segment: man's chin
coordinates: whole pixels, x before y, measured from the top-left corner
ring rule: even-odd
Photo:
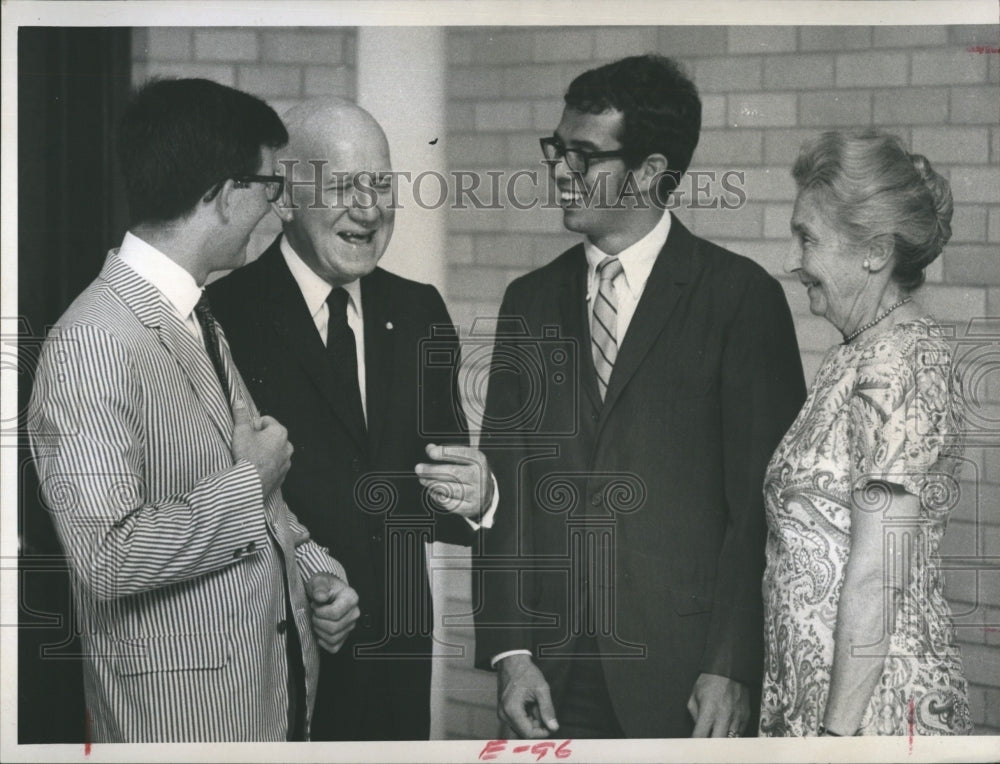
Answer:
[[[585,223],[585,216],[586,210],[578,206],[572,207],[563,207],[563,221],[564,227],[568,230],[579,233],[584,233]]]

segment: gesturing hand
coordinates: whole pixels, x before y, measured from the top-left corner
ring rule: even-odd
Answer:
[[[728,677],[704,673],[697,678],[687,705],[688,710],[696,724],[691,737],[728,737],[731,732],[739,735],[743,733],[750,716],[749,693],[745,685]]]
[[[265,497],[280,486],[290,466],[290,460],[294,449],[287,439],[287,430],[276,420],[269,416],[261,417],[257,422],[253,422],[246,407],[239,406],[234,411],[234,426],[232,444],[232,454],[235,461],[245,459],[255,466],[260,476]]]
[[[421,463],[416,466],[415,471],[422,485],[429,490],[436,504],[446,511],[453,512],[473,521],[477,521],[493,501],[493,481],[485,455],[477,449],[463,446],[441,446],[428,443],[426,450],[428,458],[436,463]]]
[[[319,644],[330,653],[337,653],[354,627],[360,615],[358,594],[347,583],[331,573],[317,573],[307,582],[306,590],[312,605],[312,616],[313,630]]]
[[[541,672],[527,654],[516,654],[501,659],[497,665],[498,689],[498,715],[520,738],[544,738],[559,728],[551,698],[549,687]]]

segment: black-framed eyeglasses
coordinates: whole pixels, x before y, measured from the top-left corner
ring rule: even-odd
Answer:
[[[276,202],[281,198],[284,186],[284,177],[280,175],[239,175],[219,181],[204,199],[207,203],[216,197],[227,180],[233,180],[235,188],[247,188],[253,183],[261,183],[265,184],[265,190],[268,202]]]
[[[561,160],[565,160],[568,170],[584,175],[588,172],[591,161],[612,158],[624,158],[625,154],[624,150],[592,151],[566,147],[556,137],[548,136],[539,139],[545,162],[552,168]]]

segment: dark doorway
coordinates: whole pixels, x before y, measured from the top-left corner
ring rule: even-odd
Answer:
[[[19,621],[18,732],[20,744],[84,742],[86,728],[79,640],[76,634],[66,565],[46,509],[38,494],[38,481],[31,459],[24,416],[42,338],[79,292],[97,275],[108,249],[119,244],[126,224],[123,196],[113,151],[114,128],[128,99],[131,78],[130,29],[21,27],[18,36],[18,315],[16,322],[4,316],[4,335],[16,330],[18,342],[18,445]]]

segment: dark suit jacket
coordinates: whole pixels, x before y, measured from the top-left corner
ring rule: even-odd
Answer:
[[[694,728],[685,706],[697,675],[706,671],[756,685],[762,674],[762,576],[766,533],[762,489],[765,464],[804,401],[804,381],[791,316],[780,285],[755,263],[694,236],[675,218],[619,351],[604,403],[600,399],[591,355],[586,296],[586,260],[582,244],[510,284],[501,305],[482,442],[499,483],[501,502],[483,554],[476,558],[477,662],[484,667],[497,652],[530,648],[552,687],[557,717],[576,635],[596,632],[603,670],[619,721],[629,737],[682,737]]]
[[[426,501],[413,469],[425,456],[427,442],[468,444],[467,427],[456,395],[457,339],[444,303],[434,287],[410,281],[378,269],[361,280],[364,327],[368,432],[364,432],[344,409],[342,385],[311,318],[304,299],[281,254],[278,239],[255,261],[209,287],[210,303],[228,338],[237,364],[262,412],[273,416],[286,427],[295,452],[282,488],[287,501],[317,540],[342,562],[359,597],[362,616],[350,639],[336,656],[323,652],[317,705],[312,727],[313,739],[424,739],[428,738],[432,616],[423,541],[437,540],[468,544],[473,534],[463,519],[434,510]]]

